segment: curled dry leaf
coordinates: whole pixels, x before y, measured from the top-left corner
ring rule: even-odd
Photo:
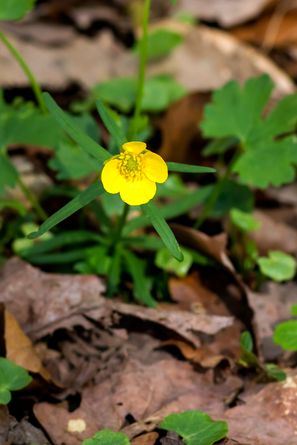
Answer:
[[[154,445],[156,441],[158,438],[158,433],[154,432],[150,432],[137,437],[133,440],[132,441],[132,445]]]

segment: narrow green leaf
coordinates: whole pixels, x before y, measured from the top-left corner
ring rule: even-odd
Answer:
[[[4,190],[7,186],[11,187],[15,186],[17,182],[18,174],[16,169],[9,159],[5,154],[0,152],[0,173],[1,171],[0,178],[0,196],[4,191]]]
[[[163,207],[158,211],[163,218],[168,219],[175,218],[187,212],[195,206],[201,203],[208,197],[209,193],[206,188],[202,188],[192,192],[188,192],[182,197]],[[143,215],[133,219],[126,224],[124,228],[124,234],[126,235],[132,231],[137,229],[146,227],[150,225],[150,221],[146,215]]]
[[[39,230],[28,235],[29,239],[33,239],[38,237],[45,233],[80,209],[88,204],[103,193],[104,190],[102,186],[98,181],[90,186],[85,190],[79,194],[63,207],[51,216],[40,226]]]
[[[184,164],[180,163],[171,162],[167,162],[168,169],[173,172],[190,173],[215,173],[216,169],[209,167],[200,166]]]
[[[70,117],[59,107],[53,99],[48,93],[44,93],[43,95],[46,104],[50,112],[57,121],[69,136],[80,145],[83,149],[100,162],[107,160],[111,156],[105,149],[86,134],[81,131],[72,121]]]
[[[148,280],[145,274],[145,262],[135,256],[135,255],[128,251],[125,251],[125,255],[126,265],[128,270],[132,277],[134,285],[133,289],[133,293],[136,300],[150,307],[156,307],[156,302],[152,296],[149,289],[149,285]]]
[[[150,220],[155,229],[172,255],[178,260],[181,261],[183,260],[183,255],[181,251],[178,243],[172,231],[167,223],[161,214],[156,206],[151,202],[150,202],[142,206],[143,210],[145,214]]]
[[[121,145],[127,141],[127,140],[124,133],[120,127],[117,124],[112,117],[109,110],[107,109],[101,100],[97,100],[96,102],[96,106],[99,114],[104,124],[108,130],[114,140],[119,147],[121,147]]]

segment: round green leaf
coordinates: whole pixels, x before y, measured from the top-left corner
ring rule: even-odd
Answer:
[[[228,430],[227,422],[221,421],[214,421],[204,412],[196,410],[190,410],[182,413],[169,415],[161,422],[160,427],[166,430],[175,432],[181,436],[187,445],[211,445],[227,436]]]
[[[291,320],[278,324],[276,327],[273,337],[274,342],[279,345],[284,349],[290,351],[297,351],[297,320]]]
[[[106,429],[100,431],[95,434],[92,438],[84,440],[81,445],[130,445],[130,442],[128,438],[125,434],[118,432],[114,432],[110,430]]]
[[[1,0],[0,3],[0,20],[16,20],[20,19],[28,12],[32,9],[36,0]]]
[[[283,252],[279,251],[270,251],[268,257],[262,257],[257,260],[261,271],[264,275],[274,280],[279,282],[289,280],[293,278],[296,272],[296,262],[295,258]]]

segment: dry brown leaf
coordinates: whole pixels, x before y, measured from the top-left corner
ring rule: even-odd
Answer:
[[[290,78],[270,60],[252,48],[239,42],[233,37],[224,32],[202,26],[196,27],[187,26],[184,35],[184,42],[175,49],[169,56],[154,62],[148,66],[148,75],[169,73],[191,92],[212,91],[231,79],[236,79],[241,82],[252,76],[256,76],[264,72],[270,75],[276,85],[275,92],[276,96],[280,96],[294,92],[295,87]],[[91,40],[79,35],[63,46],[51,47],[21,40],[9,35],[13,43],[20,51],[42,85],[48,87],[61,89],[74,82],[87,89],[97,83],[119,76],[128,76],[135,75],[137,71],[137,61],[135,56],[116,41],[110,32],[104,30]],[[16,63],[4,47],[0,45],[0,62],[1,68],[0,83],[3,87],[27,85],[27,80]]]
[[[188,27],[188,31],[184,34],[184,41],[167,57],[151,64],[149,67],[149,74],[155,74],[166,73],[174,76],[180,83],[186,87],[189,92],[208,92],[218,88],[231,79],[235,79],[242,83],[248,78],[258,76],[264,72],[270,75],[275,84],[275,97],[282,96],[294,92],[295,87],[290,77],[269,59],[253,48],[240,42],[228,33],[200,25],[197,27]]]
[[[5,303],[6,308],[12,313],[26,333],[32,338],[41,329],[47,327],[47,332],[51,332],[50,326],[57,321],[61,321],[66,327],[70,316],[90,308],[104,300],[101,296],[104,291],[104,284],[100,279],[94,276],[72,275],[62,275],[45,273],[23,261],[18,258],[14,258],[7,261],[0,271],[0,302]],[[71,320],[75,325],[75,319]]]
[[[235,269],[227,255],[226,251],[227,243],[227,235],[224,233],[211,237],[204,233],[194,229],[178,224],[172,224],[171,226],[178,240],[180,240],[182,244],[198,250],[216,261],[233,274],[235,274]]]
[[[210,98],[210,94],[206,93],[195,93],[187,96],[172,105],[169,108],[156,125],[159,125],[162,135],[162,143],[160,151],[160,155],[167,160],[178,162],[189,162],[189,155],[191,142],[193,141],[194,137],[198,135],[198,125],[202,118],[204,107]],[[197,153],[195,153],[196,157],[196,163],[197,161]]]
[[[221,330],[233,324],[233,317],[227,316],[213,316],[205,314],[193,313],[177,309],[175,305],[166,305],[166,309],[159,308],[155,309],[147,308],[135,305],[129,305],[121,303],[110,303],[114,311],[122,316],[134,317],[147,322],[152,322],[168,329],[179,336],[185,339],[196,346],[200,345],[199,333],[201,332],[210,335],[214,335]],[[92,318],[92,313],[89,314]]]
[[[182,11],[186,10],[194,15],[199,19],[210,21],[216,21],[223,26],[233,26],[237,24],[245,22],[257,16],[268,6],[275,3],[278,0],[212,0],[211,2],[207,2],[204,0],[178,0],[178,9]]]
[[[228,422],[229,430],[228,436],[234,440],[244,444],[261,445],[296,445],[297,441],[297,424],[296,420],[297,416],[297,377],[294,375],[283,382],[273,383],[267,385],[258,393],[247,398],[244,404],[228,410],[223,418]]]
[[[47,439],[41,430],[37,428],[24,419],[19,422],[12,416],[10,415],[8,410],[6,406],[0,406],[0,441],[1,445],[30,445],[34,444],[50,445]]]
[[[297,296],[297,287],[296,283],[292,282],[281,284],[270,282],[265,285],[260,294],[249,291],[247,292],[250,307],[253,309],[254,313],[253,323],[260,352],[267,361],[275,360],[283,351],[273,343],[272,337],[275,325],[280,322],[289,319],[291,316],[291,308],[293,304],[296,304]]]
[[[261,255],[266,255],[269,250],[280,250],[286,252],[290,254],[297,254],[297,230],[295,230],[291,227],[283,222],[276,221],[272,218],[266,213],[259,211],[255,211],[254,214],[255,218],[261,223],[260,228],[255,231],[251,232],[250,236],[256,243],[258,248]]]
[[[295,8],[285,7],[285,2],[283,2],[284,8],[277,9],[270,14],[267,14],[261,17],[255,22],[235,28],[231,30],[232,35],[243,41],[255,44],[267,50],[277,48],[282,49],[290,47],[297,44],[297,28],[296,30],[297,13]]]
[[[136,438],[132,441],[132,445],[154,445],[158,437],[158,433],[154,432],[150,432],[152,433],[147,433],[140,436]]]
[[[178,412],[188,409],[201,409],[215,416],[220,416],[224,409],[224,399],[241,386],[239,379],[233,378],[219,385],[214,385],[212,373],[200,374],[194,371],[190,365],[173,359],[163,359],[151,364],[145,364],[130,359],[106,380],[97,385],[88,387],[82,391],[82,399],[80,407],[71,413],[62,405],[57,406],[46,403],[35,405],[34,412],[39,421],[49,434],[55,445],[60,445],[63,441],[64,445],[78,445],[80,440],[93,434],[98,430],[104,428],[110,428],[117,430],[124,426],[127,416],[133,417],[136,421],[152,423],[154,419],[158,419],[172,412]],[[84,431],[69,431],[69,420],[83,419],[85,427]],[[128,427],[124,429],[131,439],[144,432],[143,425],[139,424],[136,428]]]
[[[46,380],[50,380],[50,373],[44,368],[41,361],[34,348],[30,339],[25,334],[17,321],[9,311],[5,311],[5,334],[4,332],[5,341],[6,357],[18,365],[23,367],[31,372],[37,373],[42,376]]]

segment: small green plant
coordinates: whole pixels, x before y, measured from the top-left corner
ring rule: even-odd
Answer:
[[[212,445],[216,442],[226,437],[228,430],[227,422],[221,421],[214,421],[204,412],[196,410],[191,410],[176,414],[172,414],[164,418],[164,419],[160,424],[160,428],[169,431],[175,432],[185,441],[186,445]],[[82,442],[82,445],[130,445],[130,442],[128,438],[125,434],[106,429],[98,432],[91,438],[87,439]]]
[[[264,380],[281,381],[286,379],[286,374],[276,364],[270,363],[262,364],[258,358],[253,351],[254,347],[253,340],[251,335],[248,331],[244,331],[241,335],[240,340],[240,358],[238,363],[245,368],[249,368],[254,369],[259,373],[259,378]]]
[[[125,434],[118,432],[114,432],[110,430],[106,429],[98,432],[91,438],[87,439],[82,442],[82,445],[130,445],[130,442],[128,438]]]
[[[222,421],[213,421],[210,416],[201,411],[194,410],[190,410],[182,413],[172,414],[164,418],[164,420],[160,423],[160,427],[168,431],[174,431],[185,441],[186,445],[212,445],[216,442],[226,437],[228,432],[228,427],[226,422]]]
[[[289,320],[278,324],[275,329],[273,337],[274,342],[281,347],[286,350],[291,351],[297,351],[297,320],[293,319],[294,320]],[[296,304],[291,307],[291,312],[292,316],[297,316],[297,306]]]
[[[230,219],[232,223],[231,234],[235,246],[239,244],[243,250],[243,261],[242,268],[244,272],[251,270],[258,266],[263,277],[268,277],[275,281],[280,282],[292,279],[295,275],[296,271],[296,260],[292,256],[280,251],[269,251],[267,257],[263,257],[259,256],[257,247],[254,241],[249,238],[249,232],[257,230],[260,226],[260,224],[252,214],[244,212],[238,209],[231,209],[230,214]]]
[[[22,389],[31,383],[32,379],[26,370],[6,358],[0,357],[0,404],[4,405],[8,404],[11,400],[11,391],[16,391]]]
[[[228,165],[223,171],[205,202],[205,209],[201,216],[196,223],[196,227],[200,226],[207,216],[211,214],[223,195],[222,191],[228,182],[232,180],[232,187],[229,191],[229,202],[232,195],[247,194],[250,187],[266,188],[270,185],[278,186],[292,182],[295,177],[295,168],[297,161],[297,140],[294,134],[297,121],[297,94],[290,95],[281,100],[269,114],[264,117],[263,113],[266,107],[273,88],[273,83],[267,74],[259,77],[247,80],[242,88],[237,81],[231,81],[218,90],[214,92],[212,102],[206,106],[201,127],[204,137],[212,140],[204,149],[204,156],[217,155],[221,161],[227,152],[231,153],[231,160]],[[227,214],[233,206],[245,211],[253,209],[245,209],[234,205],[224,210]],[[247,197],[242,197],[242,202],[246,202]]]

